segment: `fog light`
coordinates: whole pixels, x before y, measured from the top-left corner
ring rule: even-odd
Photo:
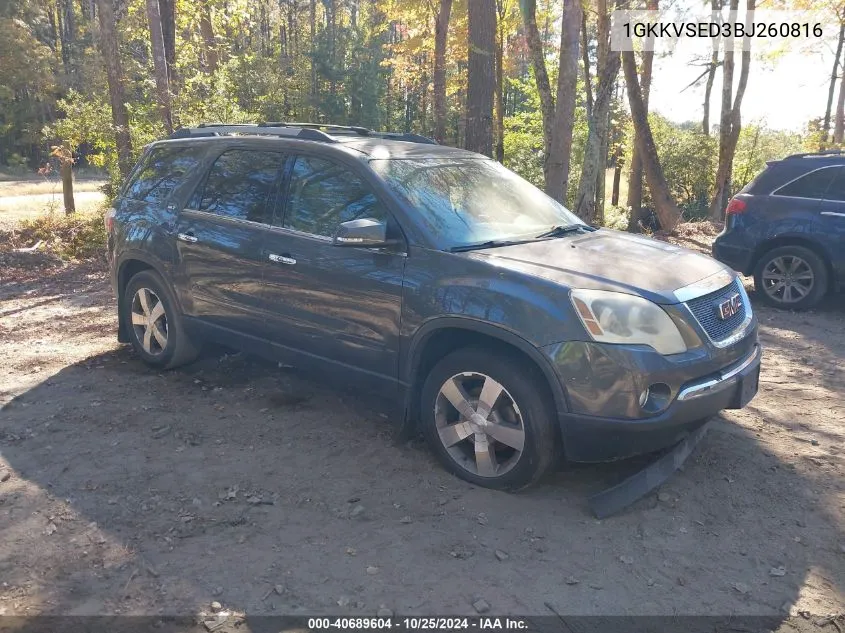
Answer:
[[[670,387],[664,383],[654,383],[647,388],[640,396],[639,401],[640,407],[645,411],[653,414],[661,412],[668,407],[672,395]]]

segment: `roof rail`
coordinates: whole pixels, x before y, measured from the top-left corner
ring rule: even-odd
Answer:
[[[272,126],[295,127],[311,129],[323,129],[338,132],[342,132],[347,131],[366,136],[374,133],[371,129],[360,126],[348,126],[333,124],[327,124],[307,122],[290,122],[285,121],[281,122],[264,122],[257,124],[260,126]]]
[[[834,155],[840,155],[844,152],[840,149],[830,149],[816,152],[810,152],[793,154],[786,157],[785,159],[793,159],[809,157],[825,156]]]
[[[303,122],[262,122],[244,124],[200,123],[196,128],[180,128],[171,135],[170,139],[204,137],[226,135],[261,135],[290,137],[325,142],[337,142],[336,136],[349,135],[428,144],[437,144],[435,140],[418,134],[394,132],[376,132],[365,127]]]
[[[257,124],[260,126],[276,126],[299,127],[306,129],[325,130],[334,135],[353,134],[360,136],[385,139],[428,144],[438,144],[435,140],[425,136],[413,133],[393,132],[383,132],[375,131],[365,127],[359,126],[348,126],[333,124],[329,124],[306,122],[267,122]]]
[[[319,130],[311,128],[289,127],[279,124],[270,125],[254,124],[238,124],[202,123],[194,128],[179,128],[170,135],[170,139],[191,138],[230,135],[256,135],[286,137],[333,143],[338,142],[335,138]]]

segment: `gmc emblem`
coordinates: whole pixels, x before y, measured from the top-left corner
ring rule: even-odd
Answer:
[[[718,305],[718,311],[717,309],[718,317],[722,320],[726,320],[737,314],[742,306],[742,302],[739,294],[735,293],[728,299]]]

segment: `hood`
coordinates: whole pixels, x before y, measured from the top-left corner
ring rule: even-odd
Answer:
[[[657,303],[667,304],[676,303],[683,299],[675,295],[675,291],[715,275],[710,290],[726,285],[734,277],[729,268],[710,257],[660,241],[611,230],[601,229],[596,231],[515,245],[467,252],[467,256],[485,260],[490,264],[526,274],[547,279],[570,288],[588,288],[637,294]]]

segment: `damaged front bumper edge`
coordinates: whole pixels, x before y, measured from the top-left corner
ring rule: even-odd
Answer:
[[[626,508],[666,481],[684,462],[688,458],[696,444],[704,437],[711,423],[708,422],[697,429],[672,448],[643,469],[614,486],[592,496],[588,500],[590,506],[597,518],[602,519],[617,513]]]

